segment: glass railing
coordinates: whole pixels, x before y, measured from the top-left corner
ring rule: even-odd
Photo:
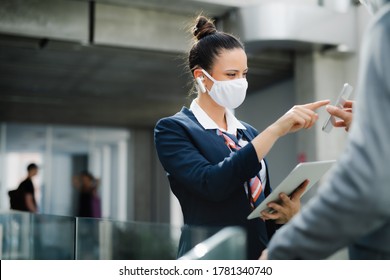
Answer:
[[[239,228],[226,228],[222,230],[214,228],[198,227],[176,227],[166,224],[162,224],[135,222],[123,222],[105,219],[79,218],[51,215],[33,214],[26,212],[13,211],[0,214],[0,259],[7,260],[27,260],[31,259],[42,260],[56,259],[61,260],[153,260],[173,260],[178,258],[178,244],[181,236],[185,237],[187,254],[179,254],[184,259],[242,259],[246,256],[245,247],[245,232]]]
[[[74,259],[75,255],[75,223],[73,217],[46,215],[38,215],[16,211],[14,212],[0,214],[1,259],[27,260],[31,259],[40,260],[47,260],[54,259],[61,260]]]
[[[176,259],[178,242],[180,234],[180,228],[171,226],[166,224],[158,224],[134,222],[123,222],[100,219],[77,218],[76,245],[76,259],[109,260],[132,260],[155,259]]]
[[[182,260],[237,260],[246,258],[246,236],[245,232],[242,228],[236,227],[229,227],[220,230],[215,234],[209,238],[199,243],[192,249],[180,258]]]

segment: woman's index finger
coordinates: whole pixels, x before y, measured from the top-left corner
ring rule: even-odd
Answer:
[[[304,107],[309,108],[307,109],[315,110],[319,108],[329,104],[330,102],[330,100],[322,100],[318,101],[310,103],[305,104]]]

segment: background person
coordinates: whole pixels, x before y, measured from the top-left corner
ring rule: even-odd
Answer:
[[[18,187],[18,191],[21,198],[21,202],[20,209],[17,210],[32,212],[32,213],[36,213],[38,210],[37,203],[35,197],[35,189],[32,180],[32,178],[38,174],[38,166],[34,163],[32,163],[27,166],[27,178],[23,181],[22,181]]]
[[[97,190],[98,184],[98,180],[94,178],[94,176],[88,171],[82,171],[77,178],[74,179],[74,185],[79,192],[78,203],[78,212],[77,217],[86,217],[101,218],[101,204],[99,196]]]

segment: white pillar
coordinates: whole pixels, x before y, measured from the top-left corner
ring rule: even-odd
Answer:
[[[135,151],[134,142],[134,135],[135,134],[131,133],[129,139],[128,138],[126,142],[127,144],[127,177],[126,175],[127,183],[126,208],[127,216],[127,220],[131,221],[135,220],[135,211],[134,207],[135,203],[135,179],[134,181],[135,173],[135,167],[136,165],[134,155]]]
[[[111,149],[109,145],[105,145],[102,149],[102,175],[101,179],[102,195],[101,202],[102,200],[102,217],[107,218],[111,217],[111,184],[110,186],[111,180]]]
[[[316,53],[300,54],[296,55],[296,68],[295,73],[296,83],[296,99],[298,104],[306,103],[324,99],[329,99],[334,102],[342,87],[345,82],[355,85],[356,80],[350,72],[352,67],[350,66],[353,61],[350,56],[335,56],[314,52]],[[319,120],[313,129],[300,131],[298,134],[298,153],[307,161],[336,159],[344,147],[345,142],[347,135],[343,129],[334,129],[328,134],[322,131],[322,125],[328,115],[324,107],[316,111],[319,115]]]
[[[88,169],[96,178],[100,178],[102,174],[101,157],[101,150],[97,147],[96,142],[96,138],[97,138],[95,129],[91,129],[89,134],[88,141]]]
[[[44,163],[44,194],[42,202],[42,208],[38,211],[45,213],[51,213],[52,211],[51,206],[51,202],[52,180],[52,169],[53,143],[53,129],[51,126],[47,126],[46,129],[46,147]]]
[[[128,148],[126,140],[122,140],[118,142],[118,175],[117,173],[118,178],[117,183],[118,181],[117,195],[118,193],[117,199],[118,203],[117,212],[118,210],[117,217],[120,220],[127,220],[127,164]]]

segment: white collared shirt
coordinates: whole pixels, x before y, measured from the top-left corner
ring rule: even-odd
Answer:
[[[205,129],[218,129],[224,132],[229,133],[233,135],[237,135],[237,129],[242,129],[246,130],[246,128],[234,115],[230,110],[226,109],[225,113],[227,125],[227,130],[219,127],[207,114],[199,105],[195,98],[190,105],[190,109],[198,121],[203,127]],[[263,168],[260,171],[260,177],[264,189],[266,182],[266,166],[264,161],[262,158],[261,163]],[[249,143],[241,138],[239,140],[239,144],[242,148]]]
[[[226,109],[226,112],[227,130],[224,129],[219,127],[207,114],[199,105],[196,100],[195,98],[190,105],[190,109],[193,113],[200,124],[206,129],[218,129],[224,132],[226,132],[233,135],[237,135],[237,129],[245,129],[246,131],[246,127],[239,121],[237,119],[230,110]]]

